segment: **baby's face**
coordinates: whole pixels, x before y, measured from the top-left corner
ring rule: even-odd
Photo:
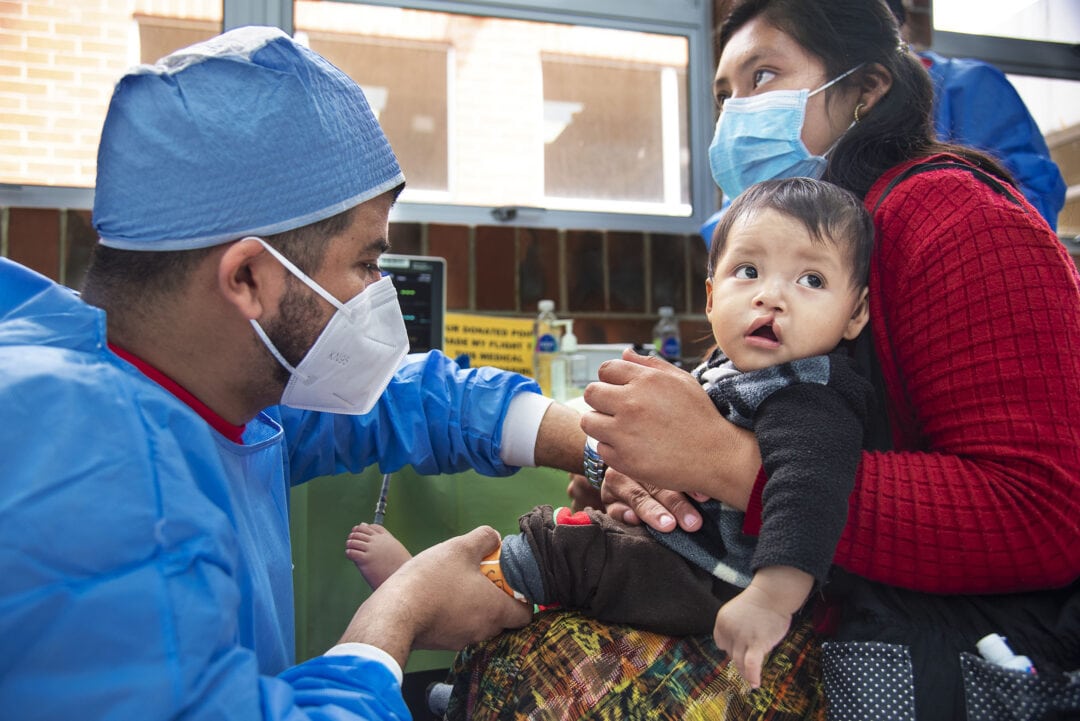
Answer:
[[[707,313],[718,347],[742,372],[830,352],[843,339],[855,339],[868,319],[865,289],[852,285],[849,254],[832,241],[816,242],[800,221],[770,209],[749,214],[733,224],[707,286]]]

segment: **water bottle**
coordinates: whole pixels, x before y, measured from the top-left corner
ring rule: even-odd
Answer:
[[[678,323],[674,316],[674,309],[670,306],[664,306],[659,309],[659,319],[653,330],[653,341],[656,352],[663,358],[677,365],[681,365],[682,350]]]
[[[560,342],[560,328],[554,312],[555,305],[553,300],[544,299],[539,301],[538,306],[539,313],[534,324],[534,335],[535,341],[533,357],[534,377],[540,386],[542,392],[545,396],[552,397],[553,390],[552,379],[552,364],[558,355]]]

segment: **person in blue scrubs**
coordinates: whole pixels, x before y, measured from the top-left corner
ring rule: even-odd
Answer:
[[[405,178],[358,85],[322,58],[273,28],[241,28],[128,72],[116,86],[101,137],[93,220],[100,239],[82,296],[6,259],[0,263],[0,716],[23,719],[173,718],[408,719],[400,691],[401,669],[412,647],[455,649],[528,621],[530,613],[483,578],[478,562],[499,543],[490,527],[434,546],[403,566],[360,607],[337,647],[294,666],[293,595],[288,510],[289,487],[316,477],[378,464],[385,473],[411,463],[421,474],[477,470],[501,476],[533,463],[580,471],[584,438],[575,413],[542,397],[531,379],[488,368],[462,369],[440,353],[406,356],[407,340],[391,282],[377,267],[387,243],[389,213]]]
[[[1042,133],[1021,97],[1005,75],[996,67],[980,60],[965,58],[949,58],[930,51],[919,51],[919,55],[933,80],[935,130],[942,141],[967,145],[990,153],[1001,161],[1012,174],[1025,198],[1036,208],[1052,229],[1056,230],[1058,216],[1064,205],[1067,188],[1058,166],[1053,160]],[[906,12],[902,0],[886,0],[901,27],[905,32]]]

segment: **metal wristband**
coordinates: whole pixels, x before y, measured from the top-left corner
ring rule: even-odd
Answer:
[[[599,454],[597,448],[597,441],[593,438],[587,436],[584,451],[584,475],[591,485],[596,489],[600,489],[608,466]]]

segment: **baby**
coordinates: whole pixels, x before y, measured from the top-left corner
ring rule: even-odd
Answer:
[[[507,592],[526,603],[575,609],[599,619],[675,635],[710,632],[752,687],[759,686],[765,657],[783,638],[814,588],[825,582],[846,515],[873,393],[870,383],[856,372],[853,360],[837,347],[858,337],[869,317],[866,282],[873,241],[873,221],[855,196],[835,186],[805,177],[762,182],[749,188],[733,202],[716,227],[709,257],[706,312],[717,348],[693,373],[725,419],[755,431],[768,479],[762,497],[762,526],[757,540],[742,533],[743,513],[694,493],[705,521],[700,531],[663,533],[643,526],[629,526],[593,509],[577,512],[540,506],[520,519],[521,534],[505,537],[501,549],[485,563],[485,571]],[[363,524],[350,535],[347,554],[373,584],[409,557],[407,551],[382,528]]]

